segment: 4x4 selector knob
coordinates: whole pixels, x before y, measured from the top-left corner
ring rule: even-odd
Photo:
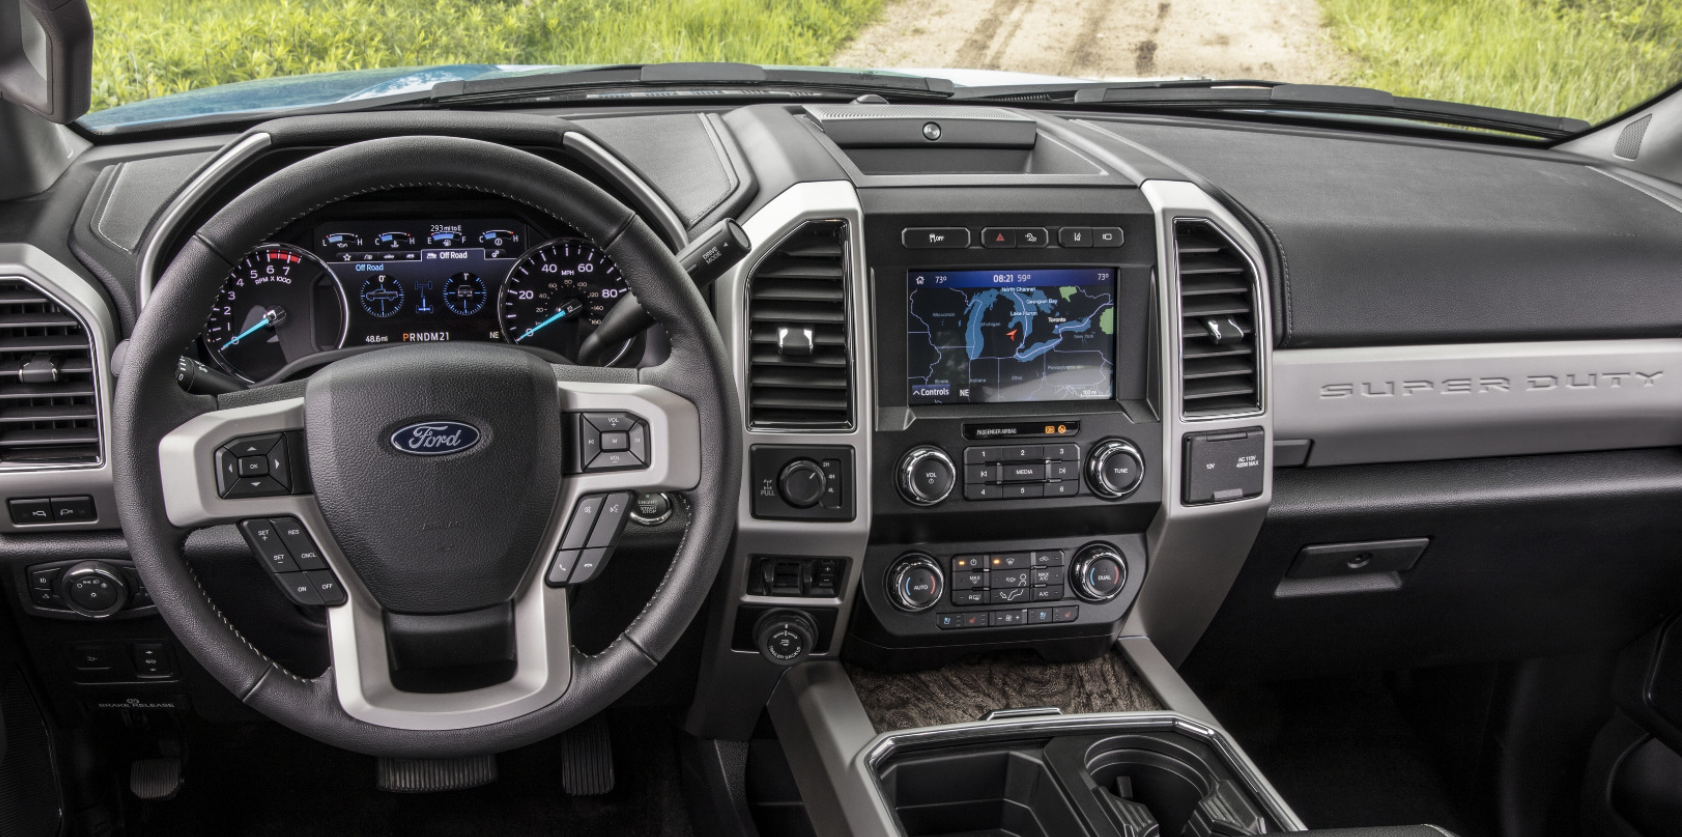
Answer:
[[[754,634],[756,646],[764,658],[777,665],[793,665],[806,657],[814,650],[819,634],[817,626],[805,612],[790,610],[777,610],[764,615],[756,624]]]
[[[1081,599],[1096,603],[1108,602],[1116,597],[1125,586],[1127,571],[1124,559],[1116,549],[1105,545],[1090,545],[1079,551],[1070,567],[1070,584]]]
[[[827,487],[827,479],[820,465],[812,460],[801,458],[788,463],[781,471],[778,478],[778,491],[781,497],[787,504],[796,508],[809,508],[816,505],[822,498]]]
[[[1137,448],[1127,441],[1111,439],[1093,446],[1087,461],[1087,480],[1093,492],[1106,499],[1119,499],[1130,494],[1138,488],[1144,477],[1144,460]]]
[[[886,580],[887,593],[891,603],[898,609],[908,612],[919,612],[929,609],[939,602],[944,592],[944,576],[938,564],[927,555],[911,554],[900,558],[890,569]]]
[[[79,614],[92,618],[102,618],[118,612],[128,602],[129,592],[118,570],[110,565],[96,561],[84,561],[73,566],[62,574],[59,581],[60,593],[69,608]]]
[[[903,497],[910,503],[920,506],[932,506],[943,502],[951,493],[957,482],[957,470],[951,458],[940,448],[931,446],[919,446],[907,452],[901,461],[898,477],[898,487]]]

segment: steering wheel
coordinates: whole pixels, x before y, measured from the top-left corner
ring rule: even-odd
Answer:
[[[214,214],[175,256],[136,325],[114,399],[113,464],[120,519],[135,565],[165,621],[196,660],[244,703],[293,730],[346,750],[399,758],[450,758],[499,752],[552,736],[600,712],[651,671],[695,618],[717,574],[735,521],[741,471],[740,408],[724,346],[702,298],[667,248],[633,211],[574,172],[523,151],[472,139],[429,136],[371,140],[322,152],[265,178]],[[573,227],[612,257],[643,306],[670,333],[671,357],[655,369],[629,370],[553,365],[513,346],[445,343],[394,347],[338,360],[308,379],[213,398],[184,393],[174,377],[181,348],[192,342],[235,260],[305,214],[353,196],[418,185],[456,188],[514,200]],[[299,677],[262,654],[230,624],[200,586],[182,551],[189,531],[209,525],[272,520],[301,522],[341,587],[345,602],[327,608],[333,663],[318,678]],[[554,585],[560,541],[587,530],[602,506],[633,491],[675,491],[689,508],[688,529],[666,576],[640,615],[602,652],[588,656],[570,646],[566,587]],[[231,440],[275,436],[293,445],[289,492],[229,497],[218,485],[218,454]],[[566,452],[583,413],[615,415],[634,422],[646,445],[640,465],[615,471],[576,467]],[[416,455],[403,432],[423,423],[446,429],[442,455]],[[430,666],[477,674],[414,685]]]

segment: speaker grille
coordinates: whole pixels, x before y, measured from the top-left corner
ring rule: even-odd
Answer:
[[[1637,158],[1645,132],[1652,119],[1652,114],[1648,114],[1640,119],[1634,121],[1625,126],[1617,139],[1614,150],[1615,155],[1624,159],[1633,160]]]

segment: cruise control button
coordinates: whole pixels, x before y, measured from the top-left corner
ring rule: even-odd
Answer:
[[[318,606],[323,604],[315,586],[303,572],[282,573],[276,576],[288,598],[295,604],[309,606]]]
[[[260,561],[272,573],[291,573],[300,569],[287,549],[273,525],[268,520],[254,519],[239,522],[239,527],[248,544]]]
[[[344,604],[348,598],[337,578],[330,571],[320,570],[316,570],[303,573],[308,583],[312,585],[322,604],[329,606]]]
[[[326,570],[327,565],[320,549],[309,535],[303,524],[292,518],[278,518],[270,521],[280,538],[281,542],[291,554],[300,570]]]

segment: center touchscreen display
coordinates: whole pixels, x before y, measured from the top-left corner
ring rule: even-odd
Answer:
[[[910,405],[1111,399],[1114,391],[1116,269],[1108,268],[1011,269],[1007,270],[915,270],[908,273],[908,384]]]

